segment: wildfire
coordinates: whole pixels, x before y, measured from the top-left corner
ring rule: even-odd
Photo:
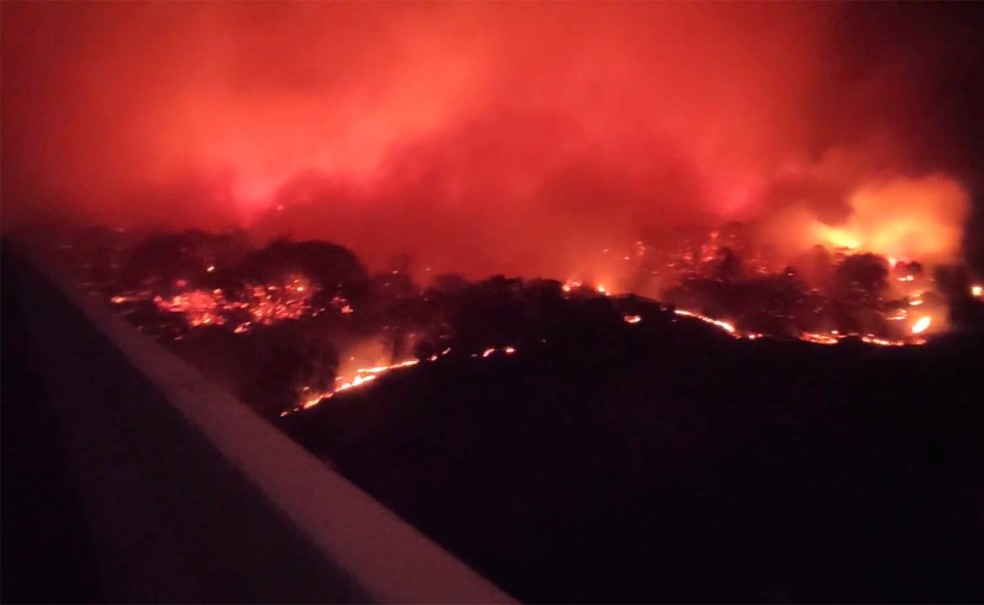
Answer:
[[[377,379],[380,375],[393,370],[416,366],[421,362],[416,358],[390,364],[357,369],[354,376],[350,378],[340,376],[336,378],[336,384],[333,389],[326,391],[316,390],[305,386],[301,391],[300,401],[296,407],[282,412],[279,416],[283,417],[298,411],[312,408],[324,401],[331,398],[336,394],[363,386]],[[436,359],[432,356],[431,361]]]
[[[674,311],[677,315],[695,318],[720,328],[732,335],[738,337],[740,337],[732,323],[714,319],[695,312],[678,309]]]
[[[153,301],[159,309],[182,314],[190,327],[217,325],[223,325],[227,322],[222,310],[228,310],[234,304],[226,300],[221,290],[217,289],[212,291],[202,290],[195,290],[169,297],[154,296]]]
[[[182,315],[190,328],[231,324],[233,333],[244,334],[257,325],[269,325],[283,321],[302,319],[307,316],[315,316],[326,310],[312,305],[312,299],[320,288],[305,277],[296,275],[289,277],[285,284],[271,283],[265,284],[245,283],[243,294],[230,297],[223,289],[191,289],[168,296],[156,295],[150,290],[130,291],[122,292],[111,297],[110,302],[115,305],[123,305],[150,300],[159,310]],[[343,315],[355,312],[348,300],[341,296],[334,296],[329,305]],[[249,315],[246,321],[231,319],[242,315],[242,311]],[[177,287],[188,287],[187,280],[178,280]]]
[[[862,342],[873,344],[881,346],[904,346],[909,343],[901,341],[895,341],[876,337],[869,335],[865,335],[861,337]]]
[[[971,286],[970,290],[972,297],[981,297],[984,293],[984,286],[976,284]]]
[[[816,344],[829,345],[833,345],[839,343],[839,339],[836,335],[817,333],[805,332],[800,335],[800,339],[804,341]]]
[[[911,330],[913,334],[920,334],[926,331],[930,327],[931,323],[931,317],[927,316],[924,316],[917,321],[912,327]]]
[[[948,259],[958,251],[963,222],[969,207],[968,194],[956,181],[939,175],[918,179],[897,178],[869,184],[853,192],[848,201],[853,211],[847,223],[840,226],[832,226],[817,222],[813,224],[812,241],[856,251],[865,251],[883,255],[890,259],[904,258]],[[915,277],[909,275],[896,278],[900,281],[913,281]]]
[[[798,338],[805,342],[824,345],[834,345],[845,339],[853,336],[868,344],[896,347],[910,345],[921,345],[926,343],[923,339],[895,340],[880,337],[870,334],[842,334],[837,331],[832,331],[828,333],[802,332]],[[674,313],[681,316],[695,318],[721,329],[733,337],[754,340],[765,336],[759,333],[739,331],[732,323],[719,320],[691,311],[676,309]],[[930,316],[924,316],[912,326],[912,334],[917,335],[923,333],[929,328],[931,321]]]
[[[361,387],[375,380],[381,375],[392,371],[419,365],[422,359],[410,359],[399,362],[356,369],[352,378],[341,377],[336,378],[336,386],[331,391],[319,391],[306,387],[302,389],[300,401],[296,407],[282,412],[281,417],[299,411],[311,408],[339,393]],[[896,347],[923,344],[923,340],[904,341],[887,339],[868,334],[842,334],[836,331],[828,333],[804,332],[799,335],[799,339],[805,342],[824,345],[833,345],[850,336],[858,337],[864,343],[880,346]],[[714,326],[734,337],[751,340],[762,338],[764,334],[740,331],[732,323],[712,318],[693,311],[677,309],[673,312],[679,316],[693,318]],[[508,356],[516,353],[517,349],[511,345],[500,348],[488,347],[480,353],[472,353],[470,357],[485,359],[500,351]],[[913,336],[923,333],[930,327],[932,319],[928,316],[924,316],[915,323],[911,329]],[[446,348],[439,354],[433,355],[422,361],[434,362],[451,352],[451,348]],[[638,315],[625,315],[622,320],[630,324],[639,323],[642,318]]]
[[[250,299],[245,305],[255,323],[270,324],[278,321],[300,319],[309,313],[317,315],[317,311],[311,308],[310,301],[317,288],[309,283],[307,279],[301,276],[293,276],[282,288],[276,284],[253,285],[249,288],[250,294]]]
[[[331,391],[321,391],[305,387],[301,390],[301,395],[298,405],[291,409],[281,412],[280,416],[283,417],[296,412],[312,408],[339,393],[361,387],[375,380],[381,375],[392,371],[416,366],[421,363],[421,359],[409,359],[395,363],[356,369],[354,375],[351,379],[340,377],[336,377],[336,386]],[[472,354],[471,357],[487,358],[499,350],[507,355],[515,354],[518,350],[512,346],[506,346],[501,348],[490,347],[485,349],[481,354]],[[446,348],[439,354],[432,355],[423,361],[434,362],[451,352],[451,348]]]

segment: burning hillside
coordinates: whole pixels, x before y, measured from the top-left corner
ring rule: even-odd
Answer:
[[[3,135],[0,139],[3,238],[49,248],[86,291],[227,390],[520,600],[532,602],[783,601],[979,601],[979,515],[975,425],[984,312],[984,3],[478,2],[0,2]]]
[[[438,275],[425,285],[413,283],[409,259],[393,269],[371,275],[356,257],[342,247],[320,242],[277,242],[254,250],[241,234],[180,233],[156,235],[138,242],[127,241],[127,233],[104,232],[102,239],[87,231],[61,246],[62,257],[79,271],[81,283],[142,330],[225,379],[242,398],[268,413],[281,415],[309,408],[336,394],[367,385],[386,373],[453,357],[480,361],[492,355],[536,351],[550,340],[603,331],[616,334],[646,326],[705,324],[733,338],[752,341],[765,338],[831,345],[851,339],[873,346],[918,345],[949,328],[951,316],[959,322],[980,321],[980,285],[966,284],[956,293],[941,287],[937,274],[919,263],[818,246],[792,266],[778,262],[742,235],[744,226],[733,224],[721,230],[683,233],[674,240],[635,243],[632,253],[620,261],[636,273],[629,276],[642,292],[655,292],[656,300],[594,281],[492,278],[474,283],[456,275]]]
[[[963,151],[968,125],[956,126],[948,112],[975,106],[939,78],[980,73],[959,60],[978,41],[958,18],[843,5],[494,4],[450,5],[24,4],[3,5],[3,193],[6,226],[38,225],[49,243],[54,225],[111,225],[70,237],[60,252],[83,274],[81,281],[139,327],[208,371],[272,417],[373,382],[383,373],[423,364],[530,351],[554,338],[702,326],[740,340],[782,339],[821,344],[915,345],[978,319],[982,271],[972,224],[980,214],[978,165]],[[924,20],[949,22],[947,40],[925,37]],[[902,39],[905,55],[884,54]]]

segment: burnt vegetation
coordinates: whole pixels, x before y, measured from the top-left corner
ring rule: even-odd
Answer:
[[[980,515],[980,391],[982,303],[967,293],[967,277],[958,267],[938,271],[923,304],[947,304],[954,329],[919,346],[874,346],[849,337],[827,347],[795,339],[799,331],[840,328],[847,333],[878,329],[895,303],[886,297],[893,280],[928,278],[920,266],[893,267],[878,255],[834,256],[817,249],[814,264],[764,275],[732,249],[714,254],[706,271],[691,271],[659,302],[633,295],[607,296],[590,287],[498,276],[475,282],[447,274],[420,288],[400,269],[371,275],[349,250],[323,242],[277,242],[255,251],[236,236],[167,236],[72,260],[88,269],[84,281],[127,317],[278,425],[286,433],[519,599],[538,602],[735,601],[958,601],[980,597],[983,531]],[[388,360],[419,359],[412,370],[380,374],[373,383],[282,417],[305,392],[330,393],[353,344],[369,338],[383,341]],[[154,302],[192,288],[245,300],[256,283],[264,284],[265,305],[303,299],[303,313],[265,322],[254,306],[217,308],[209,325],[188,323],[191,316]],[[770,336],[740,339],[716,326],[677,314],[675,304],[734,321],[740,328]],[[809,287],[801,272],[823,275],[823,289]]]

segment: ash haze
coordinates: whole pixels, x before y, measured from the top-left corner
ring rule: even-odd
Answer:
[[[475,275],[497,272],[565,277],[575,271],[606,271],[591,266],[599,249],[632,244],[642,231],[741,220],[761,223],[762,236],[792,249],[818,243],[816,233],[837,233],[886,254],[927,255],[943,261],[980,254],[979,227],[961,245],[965,223],[980,224],[980,46],[975,34],[980,8],[927,5],[592,3],[3,3],[2,193],[5,219],[15,223],[52,215],[119,225],[220,229],[247,227],[259,237],[324,238],[350,247],[374,267],[404,253],[415,255],[415,266]],[[891,216],[887,249],[877,219],[883,212]]]

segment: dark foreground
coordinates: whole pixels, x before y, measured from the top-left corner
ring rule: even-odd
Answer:
[[[366,598],[345,573],[327,562],[317,549],[161,395],[158,389],[109,340],[41,276],[14,259],[4,245],[2,257],[2,555],[1,603],[177,603],[366,602]]]
[[[519,599],[532,602],[799,601],[980,601],[984,563],[984,483],[982,479],[982,351],[980,337],[951,338],[922,347],[888,348],[849,343],[828,347],[797,342],[737,341],[709,329],[686,327],[665,317],[648,319],[631,330],[575,333],[514,354],[477,361],[463,356],[388,375],[371,388],[341,396],[283,420],[284,430]]]

